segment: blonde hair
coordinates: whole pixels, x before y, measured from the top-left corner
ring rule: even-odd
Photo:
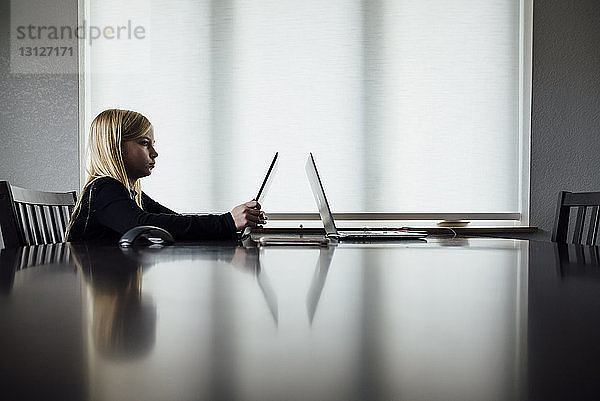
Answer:
[[[73,211],[65,237],[68,238],[72,223],[79,214],[85,189],[95,180],[102,177],[111,177],[119,181],[130,191],[136,191],[135,201],[141,208],[141,187],[139,178],[131,187],[127,174],[122,154],[122,146],[124,142],[137,139],[145,135],[151,127],[149,120],[141,114],[130,110],[109,109],[98,114],[91,124],[88,146],[89,158],[89,164],[87,168],[88,177]]]

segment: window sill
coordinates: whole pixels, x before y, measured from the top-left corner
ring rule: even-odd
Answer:
[[[449,228],[457,234],[462,236],[475,235],[498,234],[514,234],[533,233],[538,231],[538,227],[530,226],[483,226],[461,227],[439,227],[431,226],[409,225],[410,229],[415,230],[425,231],[432,235],[449,233]],[[291,225],[287,227],[268,227],[253,229],[252,234],[286,234],[325,235],[324,228],[312,227],[295,227]],[[370,227],[370,231],[382,231],[386,229],[385,227]],[[365,228],[363,227],[344,227],[344,230],[360,230]],[[393,227],[405,227],[397,225]]]

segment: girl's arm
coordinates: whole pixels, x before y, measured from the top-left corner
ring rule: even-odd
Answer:
[[[236,228],[231,212],[220,215],[185,215],[162,213],[151,213],[142,209],[131,199],[127,190],[123,184],[113,179],[99,180],[95,186],[91,208],[95,217],[98,222],[122,235],[131,228],[141,225],[151,225],[160,227],[170,232],[176,240],[215,239],[232,239],[236,237]]]
[[[152,199],[146,194],[142,191],[142,205],[144,210],[151,213],[175,214],[179,214],[160,204]]]

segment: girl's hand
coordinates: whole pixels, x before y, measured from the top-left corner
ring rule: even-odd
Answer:
[[[231,212],[235,225],[238,230],[242,229],[246,227],[256,227],[260,224],[265,224],[266,215],[260,210],[261,206],[257,201],[253,200],[240,205],[235,207]]]

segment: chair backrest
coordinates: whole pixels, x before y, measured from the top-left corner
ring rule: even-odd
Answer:
[[[11,185],[6,181],[0,181],[0,226],[5,247],[9,248],[27,245],[37,245],[63,242],[70,217],[76,202],[76,195],[75,191],[63,193],[44,192],[26,189]]]
[[[570,243],[585,245],[596,245],[598,238],[598,231],[600,219],[599,209],[600,203],[600,192],[588,192],[576,193],[561,191],[559,195],[552,237],[553,242],[568,243],[568,232],[572,231]],[[571,211],[577,209],[574,223],[570,225],[571,217]],[[571,225],[573,230],[568,230]]]

